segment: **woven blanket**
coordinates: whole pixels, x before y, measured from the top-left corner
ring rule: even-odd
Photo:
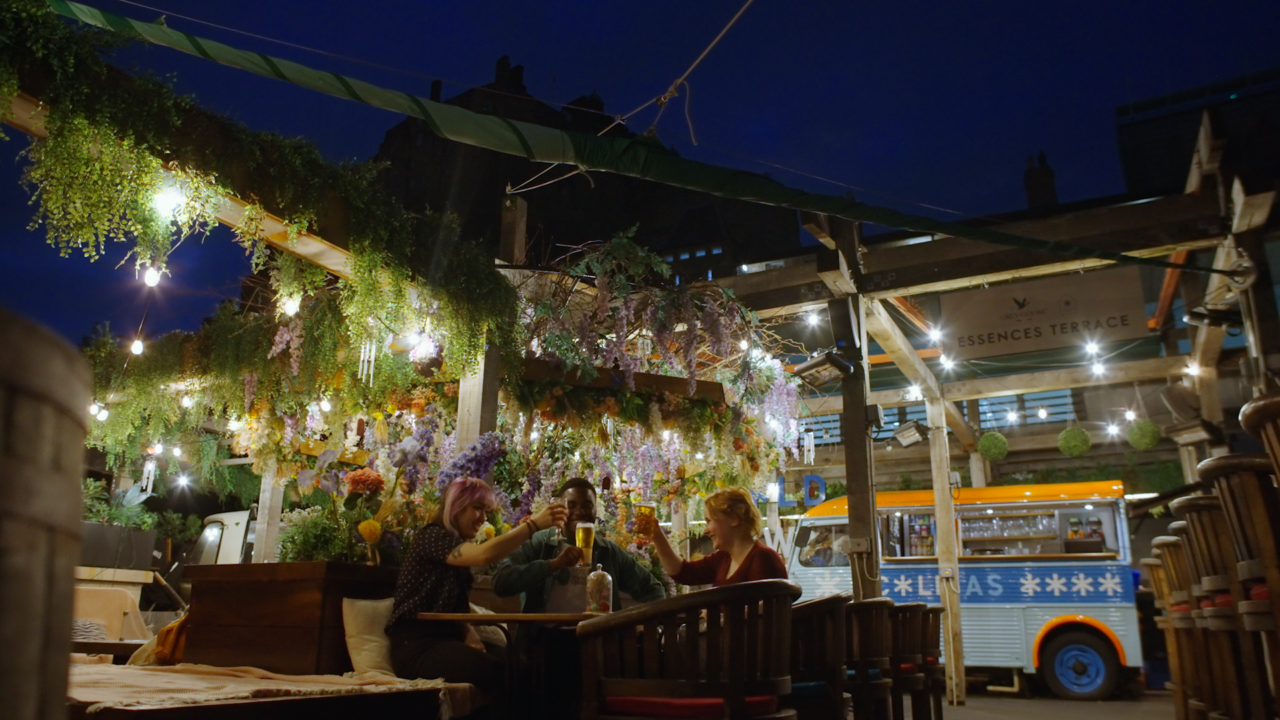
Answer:
[[[471,711],[472,685],[446,683],[441,680],[406,680],[371,674],[351,677],[332,675],[282,675],[251,667],[217,667],[204,665],[183,664],[169,667],[94,665],[71,665],[68,682],[69,701],[89,705],[88,713],[109,707],[132,708],[176,706],[220,701],[440,689],[440,719],[447,720],[454,714],[465,715]]]

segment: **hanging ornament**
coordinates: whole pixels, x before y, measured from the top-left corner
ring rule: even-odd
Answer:
[[[153,492],[154,483],[157,470],[157,463],[155,458],[150,458],[144,463],[141,481],[143,491],[149,493]]]
[[[816,458],[815,436],[812,430],[804,432],[804,456],[803,463],[807,465],[813,465]]]

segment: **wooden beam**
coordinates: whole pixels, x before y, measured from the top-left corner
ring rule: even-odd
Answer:
[[[1233,211],[1232,232],[1238,234],[1265,226],[1268,220],[1277,195],[1273,182],[1263,187],[1246,188],[1241,176],[1237,176],[1232,183],[1232,205]]]
[[[1182,271],[1178,269],[1168,268],[1165,273],[1155,312],[1148,322],[1149,330],[1160,331],[1172,308],[1178,286],[1178,282]],[[1185,251],[1181,251],[1170,256],[1170,262],[1177,263],[1185,263],[1189,254]]]
[[[1222,344],[1226,336],[1226,329],[1219,327],[1196,327],[1190,360],[1202,368],[1216,367],[1221,354]],[[1202,302],[1209,307],[1226,307],[1234,304],[1235,297],[1226,276],[1214,273],[1208,280]],[[1214,255],[1213,268],[1226,269],[1237,261],[1237,253],[1234,247],[1228,244],[1222,244]]]
[[[917,354],[884,305],[879,301],[869,300],[867,304],[867,331],[882,347],[908,379],[920,387],[924,398],[944,400],[946,423],[955,434],[958,441],[969,451],[976,449],[977,435],[955,403],[945,398],[943,387]]]
[[[926,400],[931,464],[931,471],[936,533],[935,548],[938,564],[937,582],[942,605],[945,610],[943,621],[945,656],[946,695],[953,705],[964,705],[966,686],[964,668],[963,639],[961,629],[961,603],[962,591],[959,584],[958,561],[959,548],[958,529],[954,511],[954,499],[950,482],[951,464],[947,434],[941,426],[947,413],[945,401],[940,396]]]
[[[1174,356],[1108,364],[1105,376],[1099,378],[1086,366],[949,382],[941,384],[943,395],[953,401],[971,400],[1081,387],[1117,385],[1182,376],[1189,363],[1189,356]],[[920,404],[921,400],[904,400],[904,389],[873,390],[868,397],[868,402],[886,407]],[[805,403],[813,416],[835,414],[841,411],[839,395],[808,398]]]

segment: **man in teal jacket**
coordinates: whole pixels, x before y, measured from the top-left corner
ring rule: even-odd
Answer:
[[[549,600],[569,584],[570,569],[582,559],[582,550],[571,545],[561,549],[551,540],[554,530],[548,529],[535,534],[499,565],[493,577],[493,590],[498,596],[505,597],[524,593],[523,613],[547,612]],[[621,547],[597,534],[592,548],[592,565],[600,564],[613,580],[613,609],[620,609],[620,593],[625,592],[637,601],[644,602],[663,599],[666,594],[661,583]],[[586,478],[571,478],[558,491],[556,497],[565,502],[568,512],[564,533],[566,538],[574,538],[578,522],[596,522],[596,491]]]

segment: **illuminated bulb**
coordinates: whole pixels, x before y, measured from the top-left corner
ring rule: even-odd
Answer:
[[[172,454],[176,457],[181,457],[182,451],[180,447],[173,447],[172,450]]]
[[[1047,409],[1042,408],[1038,408],[1037,414],[1040,419],[1046,419],[1048,415]]]
[[[740,266],[740,271],[745,273],[748,269],[748,266],[744,264]]]
[[[703,459],[703,453],[700,452],[695,454],[695,459],[699,460]]]
[[[990,508],[989,507],[986,511],[987,514],[992,514],[994,513],[994,509]]]
[[[1126,421],[1133,421],[1137,418],[1136,413],[1132,410],[1126,410],[1124,416]]]
[[[157,455],[163,453],[164,447],[163,443],[157,442],[153,449],[153,453]]]
[[[132,343],[130,347],[132,353],[136,355],[142,354],[144,350],[143,342],[139,339],[135,339]]]
[[[95,403],[90,406],[89,411],[90,415],[96,416],[100,410],[100,406]]]
[[[1190,363],[1186,369],[1187,374],[1193,376],[1198,376],[1200,373],[1200,367],[1195,363]]]
[[[943,353],[940,357],[940,361],[944,369],[952,369],[955,363]]]
[[[185,203],[186,199],[183,193],[175,187],[169,187],[157,193],[153,199],[153,206],[164,218],[171,218],[180,207]]]
[[[751,352],[751,358],[758,358],[763,355],[763,351],[759,348],[753,348]]]
[[[1108,424],[1106,429],[1108,434],[1113,436],[1119,434],[1119,427],[1113,423],[1112,424]]]
[[[535,430],[531,432],[530,437],[531,440],[538,440],[540,433]]]
[[[329,412],[332,408],[331,403],[326,399],[322,399],[319,404],[319,407],[322,412]]]
[[[819,318],[817,314],[812,313],[807,315],[806,320],[807,324],[811,326],[816,326],[819,322]]]
[[[296,314],[300,308],[300,300],[296,298],[287,298],[281,305],[281,309],[284,314],[288,316],[292,316]]]
[[[931,328],[928,332],[928,336],[931,341],[936,342],[940,340],[942,336],[940,331],[935,328]]]
[[[748,341],[744,339],[739,342],[739,348],[744,351],[748,349],[749,345]]]
[[[100,421],[104,421],[108,418],[109,414],[108,410],[104,408],[99,411],[96,415],[96,418]]]
[[[149,266],[144,273],[143,279],[145,284],[150,287],[156,287],[160,281],[160,272],[153,267]]]
[[[1099,362],[1095,362],[1092,366],[1092,370],[1093,374],[1097,375],[1101,375],[1105,373],[1105,366]]]
[[[670,439],[671,433],[669,430],[664,430],[662,436],[664,441],[665,441]]]
[[[244,422],[238,419],[230,419],[227,424],[227,428],[232,431],[238,431],[244,428]]]
[[[1016,422],[1018,418],[1018,415],[1016,411],[1011,411],[1007,413],[1007,420],[1012,423]]]
[[[1088,342],[1085,347],[1087,353],[1091,355],[1096,355],[1099,351],[1099,345],[1095,342]]]
[[[1091,504],[1086,504],[1083,508],[1087,510],[1091,510],[1095,507]]]
[[[189,481],[187,475],[179,475],[177,480],[179,485],[183,486],[187,485]]]
[[[193,404],[193,399],[189,396],[184,396],[181,400],[181,406],[185,408],[190,408]]]

